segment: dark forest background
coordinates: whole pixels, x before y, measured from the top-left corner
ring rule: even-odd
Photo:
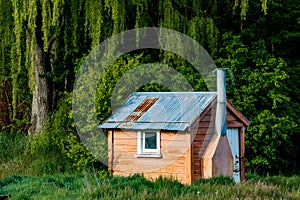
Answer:
[[[160,0],[154,1],[146,0],[0,0],[0,85],[0,132],[2,143],[7,145],[1,148],[13,148],[8,143],[14,141],[26,156],[30,158],[31,169],[65,171],[69,168],[80,170],[91,165],[100,166],[96,159],[88,152],[80,141],[72,119],[72,90],[76,75],[82,63],[91,50],[107,38],[127,30],[142,27],[160,27],[172,29],[183,33],[199,42],[210,54],[218,67],[229,68],[234,75],[234,85],[228,76],[227,97],[250,121],[251,125],[246,131],[246,166],[249,171],[274,173],[285,172],[295,172],[300,170],[300,134],[299,123],[300,107],[299,103],[300,95],[300,5],[298,0],[249,0]],[[189,63],[169,52],[150,50],[141,50],[124,55],[111,65],[101,78],[95,99],[98,119],[102,121],[112,113],[110,106],[112,89],[123,74],[141,64],[157,62],[171,66],[185,77],[196,91],[202,91],[206,89],[200,82],[201,77]],[[158,85],[152,84],[141,87],[141,91],[157,91],[165,89]],[[1,159],[0,165],[4,166],[5,159]]]

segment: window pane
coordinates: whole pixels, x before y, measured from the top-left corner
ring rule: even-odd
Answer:
[[[152,132],[146,132],[145,135],[145,149],[157,149],[157,134]]]

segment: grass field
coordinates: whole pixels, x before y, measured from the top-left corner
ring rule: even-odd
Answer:
[[[176,181],[169,179],[160,178],[154,181],[147,180],[140,176],[136,175],[127,178],[121,177],[102,179],[96,176],[89,174],[83,175],[62,175],[37,177],[27,176],[10,176],[0,180],[0,194],[11,194],[12,199],[104,199],[194,199],[284,199],[300,199],[300,176],[285,177],[281,176],[267,177],[263,178],[255,175],[247,175],[248,180],[239,184],[234,184],[230,178],[226,177],[221,177],[205,180],[200,180],[190,185],[183,185]]]
[[[300,199],[300,176],[271,176],[263,177],[253,174],[247,174],[246,181],[236,185],[230,177],[217,177],[210,179],[202,179],[190,185],[183,185],[177,181],[161,178],[151,181],[146,179],[139,175],[135,175],[126,178],[122,177],[110,177],[100,169],[91,169],[86,172],[77,172],[66,162],[62,165],[61,160],[63,160],[54,153],[42,154],[36,157],[26,153],[26,136],[22,135],[8,135],[0,134],[0,195],[10,194],[12,198],[21,200],[32,199],[120,199],[165,199],[169,200],[174,199],[274,199]]]

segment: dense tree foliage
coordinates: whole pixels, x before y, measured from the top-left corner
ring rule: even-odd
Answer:
[[[128,1],[120,0],[0,0],[0,81],[1,85],[0,104],[0,132],[7,132],[35,133],[40,131],[45,135],[56,137],[57,142],[63,137],[70,138],[69,142],[55,143],[79,168],[85,165],[77,163],[94,161],[88,154],[86,159],[75,156],[83,151],[69,118],[72,113],[71,108],[58,103],[62,99],[70,102],[75,77],[81,64],[94,47],[111,36],[130,29],[142,27],[161,27],[176,30],[190,36],[201,44],[215,60],[218,67],[230,68],[234,76],[233,84],[228,86],[228,99],[249,118],[251,125],[246,134],[247,164],[250,169],[278,171],[288,169],[300,170],[300,131],[299,127],[300,95],[299,83],[300,65],[299,49],[300,33],[300,7],[297,0],[273,0],[268,2],[264,0],[231,0],[219,1],[202,0],[198,1],[188,0],[132,0]],[[112,95],[116,95],[119,105],[127,94],[124,88],[118,94],[113,94],[113,89],[123,75],[127,73],[134,77],[129,71],[142,64],[153,63],[167,64],[180,73],[196,91],[207,90],[204,82],[191,64],[174,54],[156,50],[140,50],[125,55],[114,62],[101,78],[95,99],[98,119],[102,121],[112,112],[110,104]],[[132,89],[142,91],[167,91],[168,89],[159,84],[150,83],[144,86]],[[69,127],[64,127],[60,135],[58,126],[66,126],[60,122],[66,122]],[[62,112],[70,113],[65,117]]]

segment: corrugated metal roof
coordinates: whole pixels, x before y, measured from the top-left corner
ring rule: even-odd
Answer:
[[[121,106],[118,110],[101,125],[99,127],[101,128],[113,129],[115,128],[143,130],[149,129],[158,130],[172,130],[183,131],[188,128],[196,117],[200,115],[216,96],[216,93],[210,92],[134,92],[129,98],[126,103]]]

